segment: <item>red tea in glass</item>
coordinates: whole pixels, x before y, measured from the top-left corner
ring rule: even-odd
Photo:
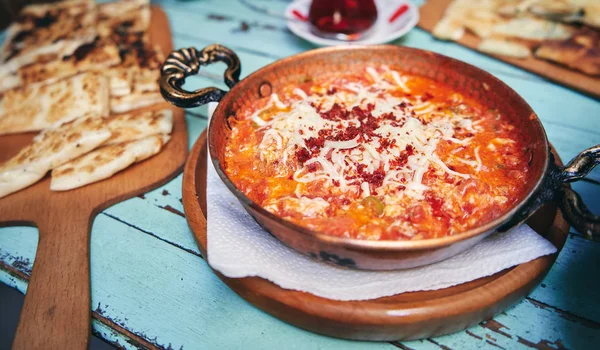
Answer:
[[[325,37],[331,37],[344,40],[353,40],[357,39],[369,29],[373,26],[377,18],[377,9],[374,0],[313,0],[309,12],[309,20],[312,25],[313,31],[318,35]]]

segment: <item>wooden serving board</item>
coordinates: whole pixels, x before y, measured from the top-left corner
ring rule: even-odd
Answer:
[[[0,226],[28,224],[39,228],[39,241],[34,264],[13,346],[18,349],[83,349],[88,347],[90,331],[91,300],[90,295],[89,236],[94,217],[102,210],[125,199],[144,193],[169,181],[181,171],[189,149],[184,111],[165,103],[147,108],[171,108],[174,113],[174,127],[170,140],[160,153],[121,172],[106,180],[66,192],[53,192],[49,190],[50,180],[49,175],[33,186],[0,199]],[[150,38],[152,44],[159,45],[166,54],[173,50],[168,20],[164,12],[159,7],[152,7]],[[0,162],[10,158],[31,141],[35,133],[0,136]]]
[[[476,51],[498,59],[542,76],[550,80],[587,94],[595,98],[600,99],[600,77],[593,77],[551,62],[531,57],[524,59],[519,59],[498,55],[493,55]],[[424,5],[420,8],[420,19],[417,26],[431,33],[433,29],[443,16],[447,7],[454,0],[427,0]],[[466,31],[464,36],[457,42],[467,47],[475,50],[481,39],[472,33]]]
[[[557,257],[558,252],[500,272],[491,276],[441,290],[405,293],[377,299],[360,301],[339,301],[322,298],[308,293],[284,289],[260,277],[228,278],[213,269],[216,275],[245,300],[266,312],[286,322],[310,331],[335,337],[359,340],[403,340],[425,338],[452,333],[472,326],[490,318],[519,301],[531,292],[548,272]],[[184,170],[183,185],[183,203],[187,219],[202,254],[207,258],[206,213],[206,186],[207,154],[206,131],[196,141]],[[554,204],[548,204],[542,208],[527,222],[532,228],[552,242],[561,251],[570,228]]]

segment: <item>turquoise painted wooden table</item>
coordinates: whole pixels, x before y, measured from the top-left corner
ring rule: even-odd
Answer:
[[[251,306],[226,287],[210,270],[197,248],[183,214],[180,175],[165,186],[107,209],[94,222],[91,237],[91,265],[93,332],[107,341],[124,348],[151,347],[184,349],[239,348],[324,348],[341,349],[364,348],[442,349],[501,348],[593,348],[600,340],[600,244],[584,240],[580,233],[573,231],[553,268],[539,287],[525,300],[491,320],[456,334],[418,341],[385,343],[352,342],[316,335],[283,323]],[[242,77],[275,60],[313,48],[310,44],[296,37],[286,30],[285,21],[252,11],[236,0],[202,0],[185,2],[166,0],[159,2],[169,17],[176,48],[195,46],[199,48],[217,42],[234,49],[242,60]],[[528,101],[543,121],[549,137],[563,160],[568,160],[581,150],[600,143],[600,102],[547,81],[539,77],[457,45],[438,41],[422,30],[416,29],[394,44],[427,49],[460,59],[491,72],[512,87]],[[29,227],[0,228],[0,281],[25,293],[28,278],[34,262],[38,238],[36,229]],[[600,212],[600,170],[595,170],[587,179],[574,185],[595,213]],[[213,85],[226,89],[221,79],[223,66],[216,65],[201,71],[199,76],[187,80],[191,88]],[[190,147],[206,126],[206,108],[187,111]],[[256,4],[282,12],[288,2],[277,0],[251,0]]]

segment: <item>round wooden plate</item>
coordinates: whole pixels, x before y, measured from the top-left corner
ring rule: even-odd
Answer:
[[[240,296],[262,310],[286,322],[307,330],[335,337],[360,340],[400,340],[432,337],[460,331],[490,318],[519,301],[531,292],[544,277],[557,257],[558,252],[500,272],[494,275],[452,287],[440,290],[405,293],[377,299],[360,301],[339,301],[322,298],[308,293],[284,289],[260,277],[228,278],[214,270],[215,274]],[[195,142],[184,170],[183,189],[183,204],[188,222],[203,256],[207,257],[206,216],[206,182],[207,152],[206,131]],[[551,203],[541,208],[528,222],[532,228],[552,242],[561,251],[567,236],[569,226],[555,205]]]

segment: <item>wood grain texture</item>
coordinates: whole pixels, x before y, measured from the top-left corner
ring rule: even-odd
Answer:
[[[293,325],[318,333],[341,338],[360,340],[402,340],[427,338],[456,332],[477,324],[492,317],[525,297],[544,278],[558,255],[552,254],[484,278],[441,290],[405,293],[389,297],[362,301],[339,301],[322,298],[307,293],[283,289],[271,282],[258,277],[238,278],[228,278],[214,270],[215,274],[239,295],[262,310]],[[182,194],[186,217],[203,256],[211,253],[207,251],[206,228],[206,180],[207,154],[206,133],[202,133],[194,145],[184,171]],[[527,222],[531,227],[551,241],[560,251],[566,239],[569,227],[554,204],[547,204]]]
[[[50,349],[79,349],[88,347],[90,329],[89,234],[94,217],[103,209],[113,204],[156,187],[170,180],[181,170],[187,154],[187,131],[183,112],[166,104],[150,108],[171,108],[174,113],[174,124],[171,140],[158,155],[131,167],[106,180],[66,192],[53,192],[49,190],[50,176],[30,187],[0,199],[0,225],[24,224],[37,226],[39,230],[39,243],[31,279],[13,345],[15,349],[43,348]],[[152,10],[151,42],[160,46],[166,53],[173,49],[166,15],[155,6]],[[0,147],[4,151],[0,156],[0,162],[10,158],[29,142],[34,134],[24,134],[0,137]]]
[[[538,74],[551,80],[572,88],[600,99],[600,77],[593,77],[557,64],[533,57],[518,59],[500,55],[488,55],[493,57]],[[440,19],[443,17],[445,10],[453,0],[428,0],[420,9],[420,18],[418,26],[423,29],[431,32]],[[481,39],[467,30],[463,37],[456,42],[475,50]]]

